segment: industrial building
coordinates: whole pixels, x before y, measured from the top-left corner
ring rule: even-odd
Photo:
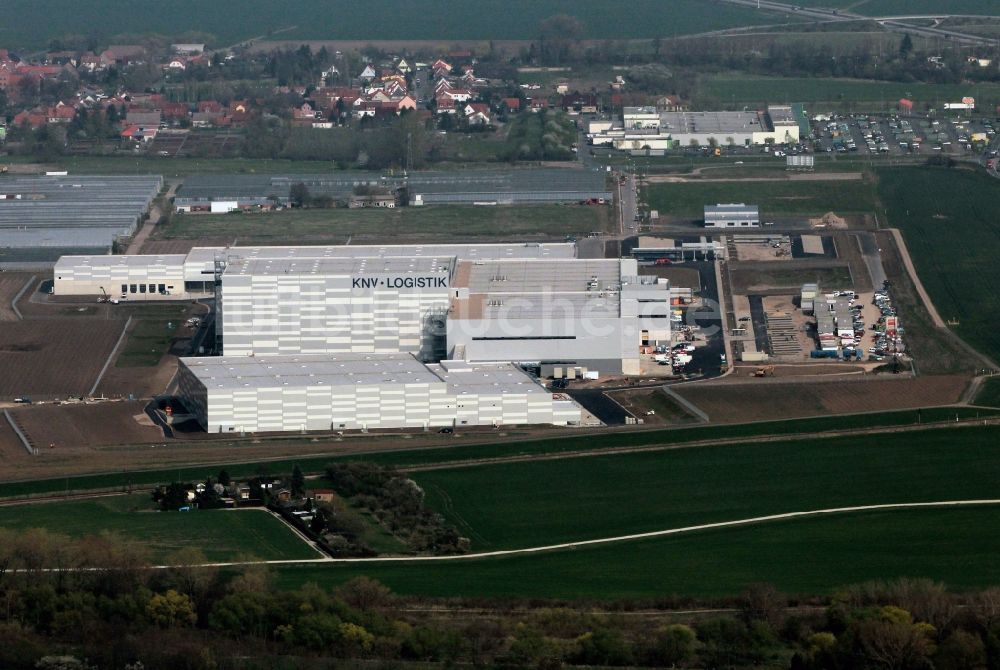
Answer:
[[[760,227],[760,218],[758,206],[739,203],[708,205],[704,207],[704,226],[710,228],[745,228]]]
[[[713,144],[720,146],[753,146],[771,143],[779,144],[796,143],[800,140],[801,118],[791,106],[769,106],[766,111],[661,111],[654,107],[625,107],[620,121],[604,120],[592,121],[588,127],[588,139],[593,145],[610,146],[616,149],[632,151],[683,148],[691,145],[706,146]]]
[[[130,300],[173,300],[205,297],[214,294],[216,277],[220,277],[229,263],[237,264],[258,260],[294,260],[301,259],[376,258],[401,255],[414,257],[437,256],[455,256],[472,260],[499,258],[571,258],[575,256],[575,247],[572,243],[535,244],[378,245],[325,246],[221,247],[196,247],[187,254],[141,255],[71,255],[61,257],[55,265],[53,276],[55,295],[114,295],[119,292]],[[149,290],[150,284],[156,288],[155,292]]]
[[[523,371],[510,363],[472,364],[461,361],[442,361],[438,364],[424,364],[410,354],[368,354],[348,353],[332,355],[276,356],[255,357],[230,356],[181,359],[178,386],[187,408],[207,432],[248,432],[456,427],[488,425],[535,424],[569,425],[581,422],[581,409],[568,397],[552,394]]]
[[[561,203],[603,198],[610,201],[612,195],[605,182],[605,176],[599,172],[553,168],[527,168],[502,170],[424,171],[410,173],[350,172],[322,174],[270,175],[206,175],[189,177],[178,190],[174,203],[178,212],[203,212],[224,213],[229,211],[267,209],[290,206],[290,188],[297,183],[304,184],[312,196],[325,196],[348,204],[358,188],[375,189],[398,197],[400,202],[414,206],[434,204],[474,204],[493,205],[543,203]]]
[[[4,251],[4,265],[21,262],[51,263],[64,254],[73,253],[105,254],[111,251],[116,241],[133,235],[138,224],[148,212],[152,201],[162,188],[162,178],[158,176],[116,177],[60,176],[17,176],[0,178],[0,247]]]
[[[54,292],[58,295],[121,293],[129,300],[158,300],[216,294],[216,330],[221,332],[222,358],[185,359],[180,392],[207,430],[240,431],[444,426],[445,418],[476,426],[500,423],[576,423],[580,409],[553,398],[521,371],[580,367],[592,374],[640,374],[640,346],[670,343],[671,289],[666,279],[640,275],[635,259],[577,259],[575,244],[494,244],[484,245],[260,247],[196,248],[186,255],[65,257],[56,266]]]

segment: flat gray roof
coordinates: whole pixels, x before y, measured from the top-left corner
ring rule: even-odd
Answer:
[[[575,259],[543,261],[526,260],[461,262],[456,286],[466,286],[470,293],[535,293],[546,291],[557,293],[571,292],[582,293],[592,293],[591,282],[596,281],[600,289],[610,288],[617,291],[620,287],[621,262],[616,259]]]
[[[158,176],[0,176],[0,247],[82,247],[109,248],[116,237],[132,234],[140,217],[148,211],[151,202],[162,186],[162,178]]]
[[[420,362],[414,355],[406,353],[340,353],[336,354],[205,357],[181,358],[182,362],[209,391],[223,389],[235,391],[285,387],[300,388],[322,386],[351,387],[361,385],[412,384],[446,384],[449,392],[459,395],[478,394],[488,395],[519,394],[549,394],[547,390],[537,384],[526,373],[510,363],[471,363],[451,361],[428,365]]]
[[[419,383],[427,384],[440,383],[441,379],[410,353],[375,354],[341,353],[339,354],[317,355],[230,356],[185,358],[180,359],[207,389],[250,389],[289,386],[295,387],[318,386],[350,386],[370,384],[398,383],[402,384]]]
[[[729,132],[738,133],[750,133],[765,130],[757,112],[725,111],[716,112],[661,112],[661,133],[666,132],[686,134],[717,134]]]
[[[355,275],[388,273],[405,274],[419,273],[423,274],[450,273],[453,263],[453,257],[349,257],[345,258],[247,259],[229,263],[225,271],[225,275],[253,275],[257,276],[314,274],[321,275]]]

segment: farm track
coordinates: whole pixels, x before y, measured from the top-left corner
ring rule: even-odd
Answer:
[[[483,559],[538,554],[647,539],[688,534],[703,531],[760,525],[778,521],[843,514],[851,514],[875,511],[892,511],[933,508],[950,508],[1000,505],[1000,499],[976,499],[972,500],[951,500],[908,503],[892,503],[828,508],[790,512],[624,535],[521,548],[451,555],[393,556],[346,558],[285,559],[209,562],[182,566],[189,567],[223,568],[253,565],[286,565],[397,563],[458,562]],[[84,572],[102,570],[103,566],[80,568],[41,568],[38,572]],[[165,564],[149,566],[150,570],[168,570],[178,566]]]

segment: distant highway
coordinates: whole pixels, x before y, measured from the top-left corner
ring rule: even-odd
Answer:
[[[811,7],[801,7],[795,4],[778,2],[771,0],[721,0],[728,3],[752,8],[779,12],[826,22],[865,21],[873,21],[890,31],[922,36],[947,39],[959,44],[974,46],[994,46],[998,43],[996,39],[935,27],[915,26],[904,22],[910,20],[960,18],[986,18],[979,15],[955,14],[933,14],[927,15],[907,14],[887,16],[867,16],[840,9],[831,9]]]

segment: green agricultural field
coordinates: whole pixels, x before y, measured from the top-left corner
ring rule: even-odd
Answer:
[[[365,3],[338,3],[334,12],[329,3],[318,0],[301,0],[291,5],[260,0],[243,0],[235,13],[229,4],[178,0],[144,3],[133,11],[121,12],[119,2],[100,0],[82,4],[64,0],[50,0],[43,5],[25,0],[6,0],[0,43],[11,46],[44,48],[50,39],[69,34],[111,36],[121,33],[155,33],[174,36],[191,30],[214,35],[213,46],[228,45],[242,40],[274,34],[275,39],[404,40],[520,40],[537,38],[541,21],[558,13],[573,15],[584,24],[585,36],[597,39],[649,38],[705,32],[733,27],[794,21],[795,17],[720,4],[705,5],[699,0],[671,0],[670,12],[665,12],[661,0],[636,0],[609,12],[607,3],[596,0],[552,0],[542,3],[531,0],[519,0],[476,2],[469,0],[432,1],[372,0]]]
[[[1000,183],[983,172],[959,169],[895,168],[879,170],[878,194],[890,225],[901,230],[919,276],[943,319],[956,322],[953,330],[967,342],[984,354],[995,359],[1000,358],[1000,336],[996,316],[1000,307],[1000,275],[996,272],[997,260],[1000,256],[1000,226],[996,214],[996,204],[1000,199]]]
[[[731,108],[741,108],[746,105],[780,104],[802,102],[810,113],[825,111],[832,105],[843,109],[871,110],[894,108],[899,98],[910,98],[921,109],[926,105],[940,109],[944,102],[957,100],[964,96],[974,96],[980,109],[991,109],[1000,102],[1000,84],[979,83],[973,84],[951,84],[905,83],[850,79],[795,77],[776,77],[734,74],[716,74],[702,77],[699,87],[699,95],[707,104],[716,103]]]
[[[948,431],[888,434],[863,438],[776,442],[502,464],[415,473],[414,477],[427,493],[427,501],[470,538],[476,550],[519,548],[615,536],[779,513],[855,505],[998,497],[995,484],[1000,473],[1000,445],[997,428],[978,427],[955,433]]]
[[[82,501],[58,502],[12,506],[0,508],[0,526],[11,529],[41,528],[76,538],[108,532],[136,542],[148,549],[151,560],[164,560],[173,552],[186,547],[200,548],[210,561],[230,561],[242,555],[265,560],[318,558],[317,554],[282,522],[263,510],[220,510],[165,513],[154,511],[150,497],[146,493]]]
[[[1000,377],[985,380],[977,394],[975,400],[975,404],[987,407],[996,407],[1000,408]]]
[[[490,442],[449,446],[443,440],[438,447],[400,451],[379,451],[377,446],[362,454],[332,457],[289,458],[262,462],[232,461],[224,465],[232,477],[245,477],[262,473],[289,473],[296,463],[306,472],[322,472],[330,461],[360,460],[403,467],[520,455],[545,454],[592,449],[665,445],[681,445],[702,440],[737,440],[765,435],[792,436],[798,434],[842,430],[915,425],[919,423],[947,422],[996,415],[998,410],[963,407],[940,407],[901,411],[716,426],[608,433],[601,435],[588,435],[583,441],[571,433],[555,431],[553,437],[510,442]],[[23,496],[81,490],[123,487],[128,483],[135,485],[151,485],[177,479],[184,481],[200,481],[219,472],[220,465],[195,465],[184,468],[173,468],[121,473],[82,475],[71,477],[5,483],[0,490],[2,496]]]
[[[277,585],[292,589],[310,581],[330,587],[362,574],[377,579],[400,594],[445,597],[496,597],[621,600],[677,596],[724,597],[736,595],[753,583],[771,583],[784,592],[800,594],[830,594],[844,585],[905,577],[937,579],[958,590],[984,588],[1000,582],[1000,516],[996,507],[906,510],[849,514],[775,522],[739,528],[723,528],[679,536],[594,546],[550,553],[455,562],[283,567],[275,568]]]
[[[469,239],[509,240],[548,239],[585,235],[592,231],[609,231],[612,225],[611,207],[566,205],[473,206],[461,205],[410,207],[391,209],[331,209],[289,210],[270,213],[212,215],[174,214],[169,223],[156,228],[154,239],[238,239],[241,244],[322,243],[343,243],[350,237],[353,244],[395,242],[452,242],[456,235]]]
[[[850,2],[851,11],[869,16],[914,15],[924,14],[939,15],[943,13],[961,14],[1000,15],[1000,6],[993,0],[862,0],[858,2]],[[835,0],[839,3],[845,0]]]
[[[681,218],[700,220],[707,204],[740,202],[758,204],[764,218],[781,215],[820,215],[832,211],[840,214],[852,212],[871,212],[875,207],[873,190],[870,183],[860,181],[833,181],[721,182],[703,183],[695,182],[651,184],[645,187],[643,195],[650,208],[659,211],[661,216],[668,215]]]

